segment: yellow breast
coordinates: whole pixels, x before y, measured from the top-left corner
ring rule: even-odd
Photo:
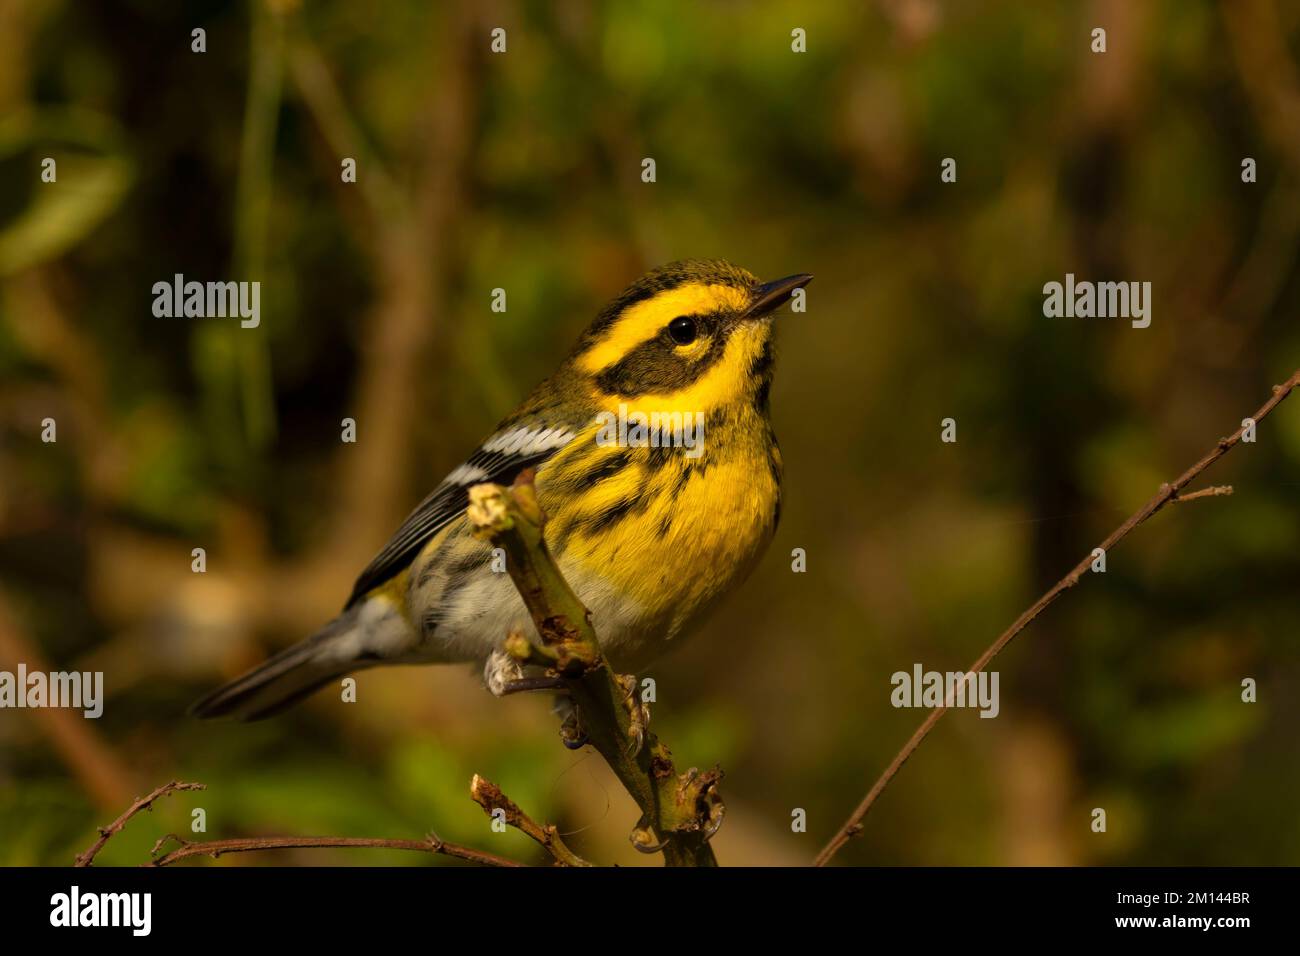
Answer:
[[[744,420],[720,418],[706,438],[704,453],[692,460],[679,448],[648,448],[597,444],[594,431],[577,438],[539,471],[537,485],[540,502],[549,517],[546,541],[558,559],[598,578],[643,609],[647,626],[662,629],[665,640],[676,636],[691,620],[747,575],[772,537],[777,519],[780,493],[780,457],[767,422],[754,414]]]

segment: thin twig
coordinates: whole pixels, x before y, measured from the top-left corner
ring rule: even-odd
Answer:
[[[594,865],[582,858],[567,847],[559,836],[557,828],[553,825],[542,825],[535,822],[497,786],[476,773],[472,779],[470,791],[472,799],[491,817],[498,810],[502,811],[505,823],[523,833],[543,847],[560,866],[589,867]]]
[[[391,849],[423,852],[448,856],[490,866],[519,867],[524,865],[507,858],[444,841],[433,832],[423,840],[338,837],[280,836],[230,839],[199,842],[186,841],[175,834],[168,834],[156,841],[150,852],[152,859],[143,866],[163,867],[189,857],[204,855],[216,858],[225,853],[236,853],[270,849],[348,847]],[[127,811],[106,827],[99,828],[99,839],[76,859],[75,867],[87,867],[110,838],[121,830],[132,817],[151,808],[155,801],[174,792],[206,790],[205,784],[173,781],[157,788],[147,796],[136,800]],[[159,852],[168,841],[174,841],[181,846],[160,857]]]
[[[1108,553],[1132,531],[1170,502],[1230,493],[1225,486],[1207,489],[1182,496],[1181,491],[1215,462],[1240,442],[1247,426],[1243,425],[1229,437],[1220,439],[1214,448],[1171,483],[1164,484],[1157,493],[1104,540],[1099,548]],[[863,820],[885,788],[949,708],[945,705],[933,709],[876,781],[846,822],[817,856],[815,866],[825,866],[848,841],[861,833]],[[1074,586],[1089,569],[1094,559],[1092,552],[1043,595],[994,641],[969,669],[970,674],[980,673],[998,653],[1066,590]],[[1274,387],[1272,396],[1250,419],[1256,426],[1300,384],[1300,369],[1282,385]]]
[[[424,840],[334,837],[272,837],[227,839],[203,842],[188,842],[173,834],[168,834],[156,842],[151,852],[152,860],[143,866],[164,867],[189,857],[204,855],[216,858],[223,854],[275,849],[302,848],[372,848],[414,851],[448,856],[489,866],[504,867],[522,867],[521,863],[498,855],[442,841],[436,834],[431,834]],[[156,855],[169,839],[181,843],[180,847],[160,857]]]
[[[120,816],[106,827],[99,828],[99,837],[88,849],[76,857],[74,867],[89,867],[97,854],[113,835],[121,831],[129,820],[140,812],[151,809],[153,803],[162,797],[178,791],[194,791],[207,789],[204,784],[172,781],[157,788],[146,797],[139,798]]]
[[[1170,499],[1170,503],[1177,503],[1190,501],[1208,497],[1225,496],[1232,495],[1234,490],[1232,485],[1210,486],[1187,494],[1176,494]]]

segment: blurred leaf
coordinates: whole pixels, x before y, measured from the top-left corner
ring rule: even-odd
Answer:
[[[57,256],[84,239],[121,201],[131,184],[134,168],[123,150],[120,130],[110,118],[83,110],[47,110],[18,114],[0,122],[0,158],[31,151],[41,153],[32,172],[34,186],[31,201],[16,218],[0,228],[0,275],[9,275]],[[40,181],[40,161],[46,154],[56,160],[56,180],[50,184]]]

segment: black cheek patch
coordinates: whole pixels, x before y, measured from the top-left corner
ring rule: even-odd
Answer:
[[[707,350],[699,359],[692,361],[677,354],[673,343],[662,334],[635,347],[616,363],[600,373],[596,380],[599,387],[607,394],[629,398],[641,395],[678,391],[695,383],[723,357],[728,337],[724,329],[712,334]]]

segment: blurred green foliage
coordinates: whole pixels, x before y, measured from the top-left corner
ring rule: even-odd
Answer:
[[[538,860],[519,835],[496,836],[466,796],[470,775],[483,773],[587,857],[632,864],[629,807],[590,756],[562,751],[544,700],[492,701],[463,668],[363,673],[355,708],[322,697],[270,724],[200,726],[182,714],[197,693],[327,620],[393,524],[557,362],[598,307],[648,266],[687,256],[725,256],[766,277],[810,270],[809,312],[786,320],[772,407],[788,470],[782,528],[760,570],[689,643],[656,666],[656,724],[683,766],[723,764],[730,815],[717,843],[722,862],[808,862],[923,716],[889,707],[891,672],[965,667],[1016,615],[1150,494],[1237,426],[1299,362],[1300,138],[1271,99],[1292,100],[1300,9],[1192,2],[960,5],[924,0],[752,4],[499,2],[495,4],[10,2],[0,60],[0,576],[17,634],[53,667],[105,670],[110,698],[86,745],[108,756],[98,783],[31,713],[0,712],[0,863],[67,863],[130,798],[172,778],[203,780],[208,792],[171,798],[107,845],[103,863],[138,863],[164,832],[188,833],[191,806],[207,809],[208,837],[285,833],[442,838]],[[1293,863],[1300,859],[1296,582],[1299,578],[1300,409],[1289,403],[1210,474],[1237,494],[1166,510],[1109,556],[1107,572],[1075,587],[1001,657],[1000,718],[952,713],[889,788],[842,860],[859,863]],[[262,281],[262,326],[152,317],[150,287],[174,275]],[[1153,282],[1153,325],[1043,318],[1041,287],[1064,276]],[[221,862],[430,863],[416,854],[304,851]],[[360,412],[358,445],[339,445],[339,420]],[[359,156],[359,184],[340,183],[340,155]],[[323,64],[336,111],[312,84],[311,62]],[[209,574],[189,575],[190,548],[208,548]],[[488,53],[490,27],[508,29],[508,53]],[[45,155],[58,157],[58,186],[39,182]],[[1108,53],[1089,52],[1089,30],[1108,27]],[[958,419],[958,443],[939,443],[940,419]],[[38,439],[45,416],[60,422],[56,446]],[[939,182],[940,160],[957,158],[958,183]],[[808,550],[807,574],[790,573],[791,548]],[[792,809],[808,810],[808,834],[790,833]],[[1259,703],[1240,703],[1244,677],[1259,682]],[[1096,806],[1110,813],[1106,835],[1088,828]],[[642,157],[656,158],[658,182],[640,182]],[[1244,156],[1258,160],[1259,182],[1240,181]],[[790,52],[793,27],[807,30],[808,53]],[[507,313],[488,310],[496,287],[509,292]],[[207,30],[207,53],[190,52],[193,28]]]

